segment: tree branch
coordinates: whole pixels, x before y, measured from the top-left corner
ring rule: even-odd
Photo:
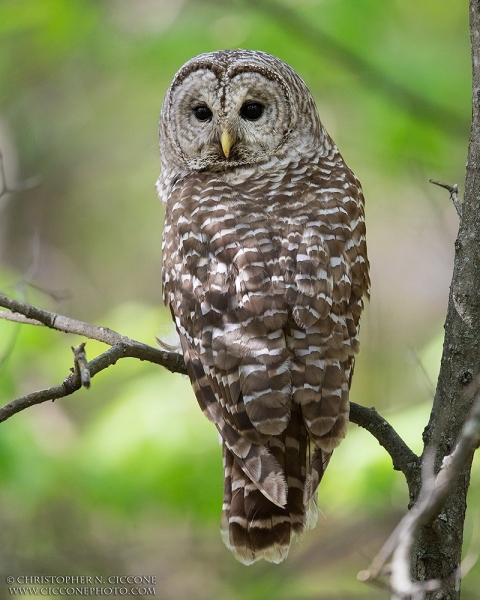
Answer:
[[[371,433],[377,440],[382,447],[388,452],[392,459],[394,469],[400,471],[405,475],[409,489],[413,483],[413,477],[419,458],[407,445],[390,424],[376,411],[374,407],[368,408],[351,402],[350,411],[350,421],[362,427]]]
[[[458,442],[450,455],[444,457],[442,465],[435,478],[434,471],[435,449],[431,448],[425,454],[422,466],[422,485],[416,504],[402,519],[373,561],[368,570],[359,572],[358,578],[363,581],[373,581],[385,572],[390,572],[390,582],[392,591],[398,599],[423,599],[425,592],[440,588],[440,582],[436,580],[420,581],[412,581],[410,573],[410,560],[412,544],[420,528],[431,523],[439,514],[463,469],[480,443],[480,393],[477,392],[472,410],[462,429]],[[392,560],[387,569],[385,565],[391,555]],[[480,387],[480,377],[476,387]]]
[[[50,312],[0,294],[0,306],[10,310],[0,312],[0,318],[30,325],[45,326],[58,331],[76,334],[108,344],[111,348],[88,363],[82,362],[82,369],[89,372],[91,378],[101,371],[114,364],[121,358],[132,357],[148,361],[166,368],[173,373],[187,374],[183,356],[179,353],[160,350],[122,335],[110,329],[83,322]],[[389,423],[373,409],[351,403],[350,420],[370,432],[386,450],[390,454],[395,469],[403,472],[409,483],[412,469],[418,458],[408,447]],[[75,372],[67,377],[62,384],[38,391],[16,399],[0,409],[0,423],[13,415],[35,404],[68,396],[81,388],[82,384],[79,374],[81,369],[76,367]],[[78,364],[77,357],[74,364]]]
[[[174,352],[167,352],[139,342],[105,327],[101,327],[50,312],[16,300],[0,294],[0,306],[10,309],[13,313],[0,310],[0,318],[17,322],[45,326],[58,331],[79,335],[102,342],[108,345],[128,348],[128,356],[151,362],[162,366],[174,373],[186,374],[186,368],[182,356]]]
[[[0,294],[0,306],[7,308],[14,313],[18,313],[31,320],[50,328],[62,332],[76,334],[111,345],[121,342],[130,342],[130,338],[121,335],[114,331],[107,328],[97,326],[53,313]],[[10,320],[23,321],[14,315]],[[1,311],[0,318],[6,318]]]
[[[91,379],[100,372],[113,365],[121,358],[130,357],[160,365],[175,373],[187,374],[182,355],[174,353],[167,353],[133,340],[127,342],[119,342],[84,366],[89,371]],[[62,384],[34,392],[18,398],[14,400],[0,409],[0,422],[3,422],[15,414],[33,405],[68,396],[79,390],[82,386],[82,382],[78,372],[74,372],[64,380]]]
[[[428,180],[433,184],[448,190],[450,193],[450,197],[454,205],[457,212],[458,217],[461,218],[462,216],[462,206],[458,198],[458,187],[457,183],[452,186],[433,179]]]
[[[180,355],[164,357],[165,353],[143,344],[132,340],[128,343],[119,342],[84,366],[89,371],[91,379],[100,372],[113,365],[121,358],[131,357],[161,365],[173,372],[187,372],[183,367],[182,371],[183,359]],[[18,398],[14,400],[0,409],[0,422],[3,422],[15,414],[31,406],[71,395],[82,387],[82,382],[78,372],[73,372],[59,385],[34,392]]]
[[[121,358],[132,357],[162,366],[174,373],[186,374],[186,368],[182,355],[175,352],[167,352],[139,342],[105,327],[100,327],[53,313],[0,294],[0,305],[10,311],[0,311],[0,319],[10,320],[20,323],[48,327],[55,330],[79,335],[102,342],[113,347],[88,363],[81,355],[81,351],[77,352],[75,358],[75,372],[66,378],[60,385],[37,391],[22,397],[18,398],[0,409],[0,423],[13,415],[35,404],[68,396],[81,388],[82,384],[80,375],[81,371],[88,371],[91,379],[101,371],[114,364]],[[82,364],[79,366],[79,356]]]

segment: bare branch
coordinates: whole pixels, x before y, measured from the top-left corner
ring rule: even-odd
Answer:
[[[471,413],[463,427],[457,444],[452,453],[444,458],[442,465],[436,477],[433,470],[435,451],[431,448],[425,452],[422,468],[422,486],[416,504],[402,519],[373,561],[368,570],[359,573],[358,578],[363,581],[372,581],[386,572],[390,572],[390,584],[396,599],[405,599],[422,600],[425,592],[436,589],[440,586],[440,582],[433,580],[423,582],[411,580],[410,569],[411,548],[416,534],[421,527],[430,523],[437,517],[445,503],[450,492],[465,466],[480,443],[480,393],[477,393]],[[392,560],[390,565],[385,567],[390,556]]]
[[[75,361],[78,366],[78,373],[74,373],[65,379],[61,385],[55,386],[26,395],[11,402],[0,409],[0,422],[32,405],[68,396],[82,387],[81,371],[89,372],[91,378],[102,370],[116,363],[120,358],[131,357],[157,364],[175,373],[186,374],[186,367],[182,355],[174,352],[167,352],[142,343],[120,334],[108,328],[97,326],[79,321],[41,309],[0,294],[0,305],[15,312],[0,311],[0,318],[21,323],[47,327],[60,331],[79,335],[102,342],[113,347],[88,363],[80,350],[76,355]]]
[[[119,342],[106,351],[85,365],[92,378],[97,374],[112,365],[122,358],[131,357],[161,365],[171,371],[186,374],[183,357],[172,353],[166,353],[131,339],[129,342]],[[15,414],[33,405],[39,404],[50,400],[54,400],[71,395],[83,386],[80,377],[74,372],[65,379],[62,384],[34,392],[18,398],[14,400],[0,409],[0,422],[3,422]]]
[[[391,425],[376,411],[374,407],[368,408],[351,402],[350,415],[350,421],[362,427],[371,433],[377,440],[382,447],[388,452],[392,459],[394,469],[403,472],[410,488],[414,471],[418,462],[419,458],[406,444]]]
[[[16,322],[50,327],[59,331],[77,334],[109,344],[111,348],[88,363],[84,354],[84,343],[74,350],[75,371],[64,380],[62,384],[34,392],[19,398],[0,408],[0,422],[4,421],[13,415],[33,405],[68,396],[80,389],[88,377],[86,373],[92,378],[101,371],[114,364],[121,358],[132,357],[160,365],[175,373],[187,374],[183,356],[177,353],[163,351],[121,335],[110,329],[89,324],[52,313],[2,295],[0,295],[0,305],[17,312],[0,311],[0,318],[11,320]]]
[[[187,374],[182,355],[174,352],[167,352],[142,343],[120,334],[108,328],[98,326],[53,313],[16,300],[0,294],[0,306],[8,308],[16,314],[22,315],[29,320],[25,321],[20,317],[14,316],[11,320],[23,323],[38,325],[40,324],[55,330],[67,333],[75,334],[99,341],[111,346],[122,344],[132,349],[128,355],[160,365],[175,373]],[[0,318],[9,318],[3,315],[12,314],[5,311],[0,311]]]
[[[82,386],[86,388],[90,388],[90,382],[91,378],[89,369],[87,361],[85,348],[86,342],[84,342],[76,347],[71,348],[73,353],[74,359],[74,372],[77,378],[79,378]]]
[[[448,184],[443,183],[436,180],[430,179],[429,181],[433,184],[448,190],[450,193],[450,197],[456,209],[459,218],[463,217],[462,216],[462,206],[458,198],[458,185],[454,183],[453,187]]]
[[[81,380],[76,373],[73,373],[64,380],[62,384],[34,392],[18,398],[1,408],[0,409],[0,422],[3,422],[15,414],[31,406],[51,400],[55,400],[72,394],[81,388]],[[114,364],[121,358],[132,355],[128,353],[129,347],[123,344],[119,344],[114,346],[94,359],[86,365],[91,377],[103,370]]]
[[[28,319],[32,319],[52,329],[63,332],[76,334],[111,345],[121,342],[130,342],[130,338],[121,335],[114,331],[107,328],[97,326],[53,313],[0,294],[0,306],[10,309],[13,313],[19,313]],[[0,318],[3,318],[3,310],[0,314]]]
[[[44,326],[44,324],[37,320],[28,318],[19,313],[0,310],[0,319],[18,323],[39,326]]]

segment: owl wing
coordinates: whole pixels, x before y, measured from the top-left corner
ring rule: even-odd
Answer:
[[[282,468],[265,444],[272,436],[283,432],[289,421],[291,392],[290,355],[282,329],[288,317],[285,296],[279,291],[272,293],[272,274],[268,259],[274,252],[264,212],[252,210],[257,202],[242,197],[242,205],[251,207],[242,215],[238,209],[239,203],[231,187],[209,177],[206,185],[206,175],[198,174],[174,187],[169,199],[164,230],[163,271],[164,300],[170,307],[180,336],[190,378],[200,405],[207,417],[215,424],[227,447],[234,455],[241,467],[267,498],[279,506],[286,505],[287,488]]]
[[[296,258],[294,278],[295,298],[290,325],[288,345],[293,354],[292,389],[294,402],[301,406],[304,420],[310,438],[314,443],[314,450],[305,487],[304,500],[306,504],[315,492],[333,450],[345,436],[349,418],[349,392],[354,365],[354,356],[358,350],[359,323],[365,296],[369,295],[368,263],[366,251],[363,196],[359,182],[337,154],[327,179],[321,174],[313,175],[302,196],[306,197],[316,187],[315,197],[311,201],[311,219],[303,231],[296,231]]]

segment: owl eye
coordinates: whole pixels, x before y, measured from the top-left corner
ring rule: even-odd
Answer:
[[[247,102],[243,104],[240,110],[241,116],[246,119],[252,121],[258,120],[262,115],[264,110],[264,106],[257,102]]]
[[[212,111],[205,105],[198,105],[200,106],[196,106],[193,110],[194,116],[200,121],[205,121],[209,120],[212,116]]]

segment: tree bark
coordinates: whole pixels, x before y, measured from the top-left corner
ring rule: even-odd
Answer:
[[[480,374],[480,127],[480,0],[470,0],[470,23],[473,79],[472,122],[466,171],[465,190],[458,235],[455,244],[455,261],[445,325],[445,336],[439,377],[430,420],[424,432],[424,449],[433,446],[436,450],[435,470],[439,469],[443,458],[453,450],[461,428],[470,412],[473,394],[466,392],[467,385]],[[437,579],[443,581],[441,589],[426,594],[425,598],[438,600],[442,599],[455,600],[460,598],[459,568],[461,557],[467,493],[470,477],[471,459],[463,470],[444,507],[432,523],[422,528],[414,546],[412,556],[412,575],[415,580]],[[417,485],[413,486],[411,501],[415,500],[419,490],[421,473],[417,473]]]

